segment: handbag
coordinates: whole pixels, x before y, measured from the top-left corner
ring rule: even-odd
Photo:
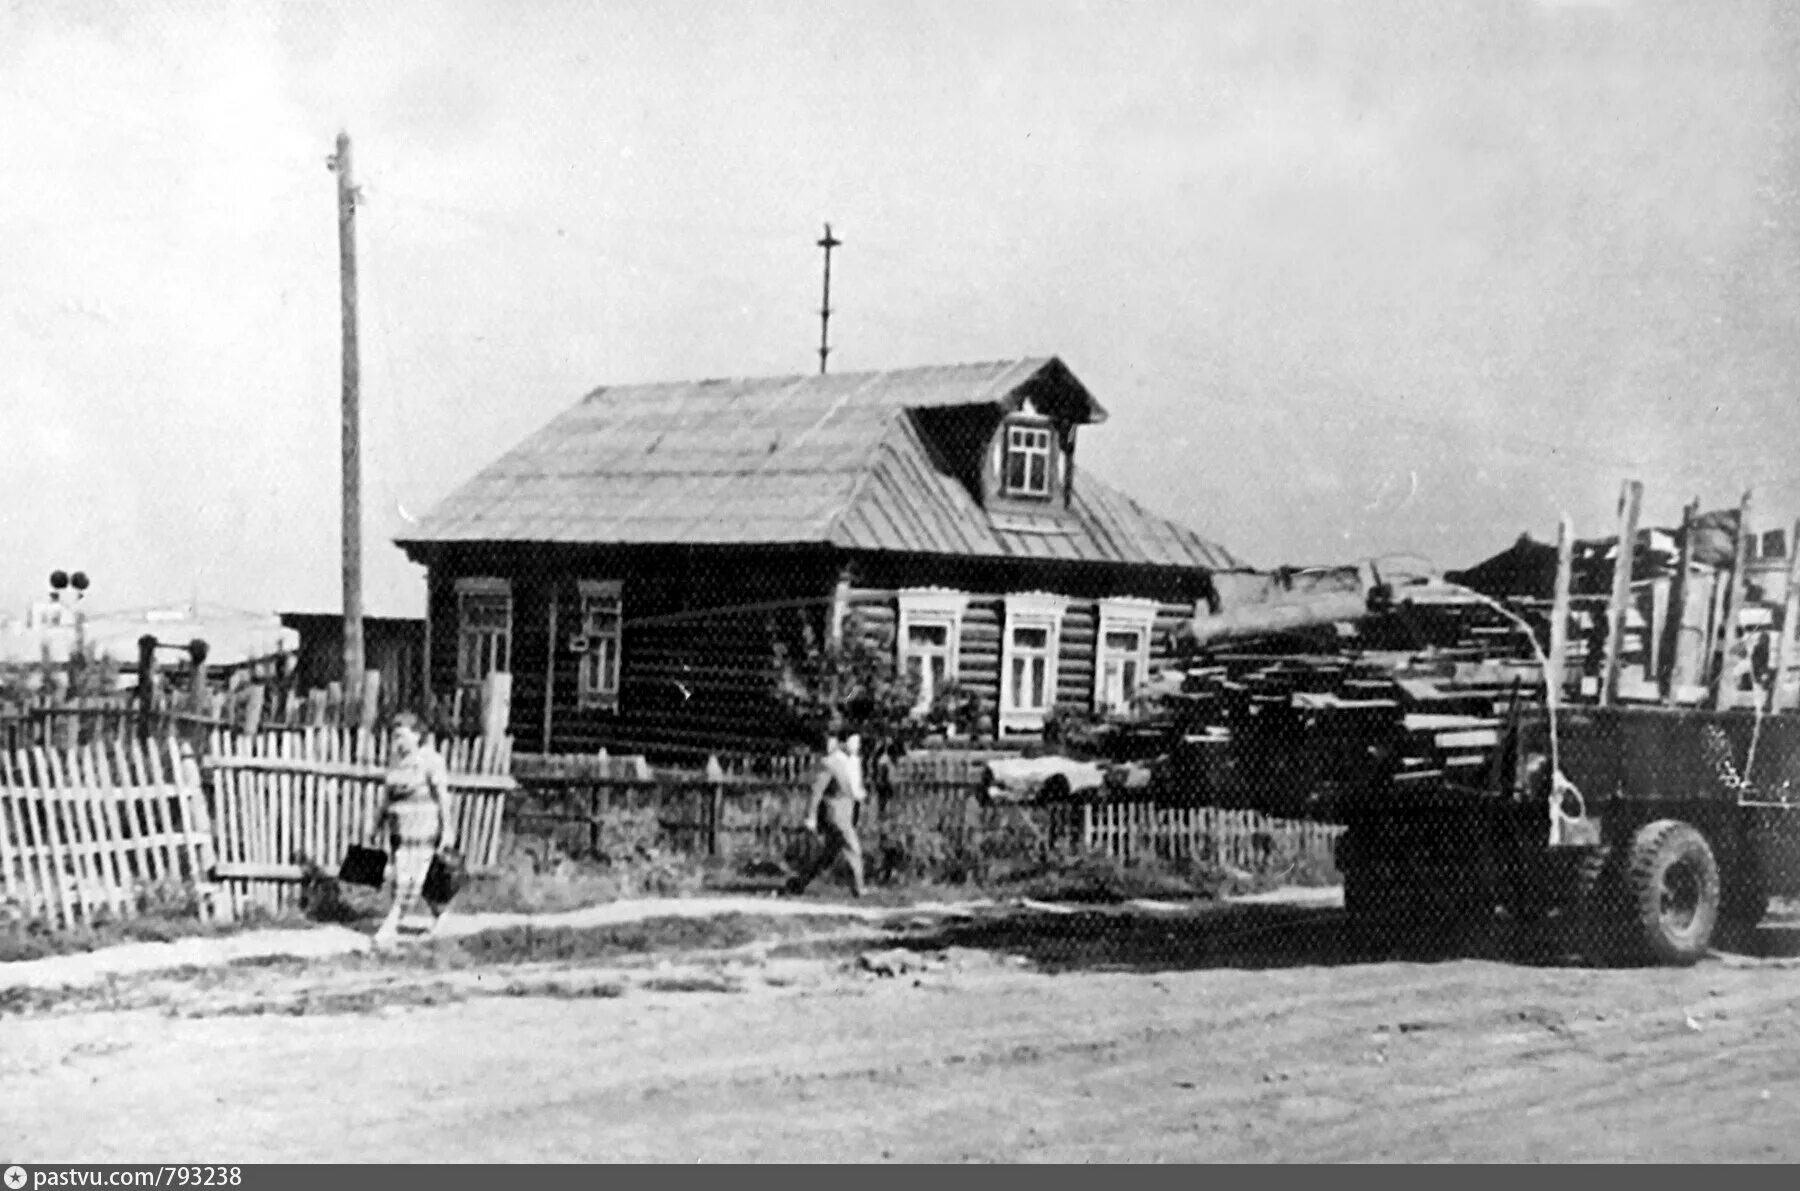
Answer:
[[[347,848],[338,873],[339,883],[364,886],[379,889],[384,884],[388,857],[387,852],[382,849],[353,844]]]
[[[449,903],[467,882],[467,871],[462,855],[454,851],[440,849],[434,854],[421,889],[422,898],[431,905],[441,906]]]

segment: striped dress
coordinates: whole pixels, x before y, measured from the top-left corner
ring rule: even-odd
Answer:
[[[386,776],[388,799],[387,815],[395,882],[395,904],[402,917],[416,907],[431,863],[443,834],[439,800],[447,796],[447,771],[441,756],[434,750],[421,745],[411,756],[394,761]]]

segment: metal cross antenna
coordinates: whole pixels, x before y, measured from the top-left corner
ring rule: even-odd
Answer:
[[[830,349],[828,339],[828,325],[831,312],[830,301],[830,275],[831,251],[843,242],[833,237],[829,222],[824,224],[824,237],[816,243],[824,250],[824,270],[823,293],[821,311],[821,339],[818,351],[819,357],[819,370],[822,375],[827,371],[827,359]]]

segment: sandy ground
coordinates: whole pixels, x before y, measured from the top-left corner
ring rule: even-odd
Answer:
[[[1589,968],[1566,962],[1554,940],[1501,937],[1458,959],[1367,955],[1351,945],[1330,895],[1298,894],[1226,906],[1190,908],[1151,903],[1096,913],[1076,908],[982,904],[877,911],[798,902],[803,918],[757,918],[752,940],[728,947],[472,963],[466,957],[243,954],[173,972],[87,973],[53,994],[47,978],[0,987],[0,1155],[25,1163],[423,1160],[1174,1160],[1800,1160],[1800,923],[1767,924],[1745,949],[1686,970]],[[613,924],[667,908],[637,906],[596,913]],[[694,904],[691,913],[743,913],[743,904]]]

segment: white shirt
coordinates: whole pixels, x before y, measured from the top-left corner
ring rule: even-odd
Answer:
[[[824,756],[822,773],[815,788],[822,789],[828,782],[836,788],[825,792],[826,797],[848,797],[857,802],[865,801],[866,795],[859,767],[854,759],[843,751],[834,751]]]

